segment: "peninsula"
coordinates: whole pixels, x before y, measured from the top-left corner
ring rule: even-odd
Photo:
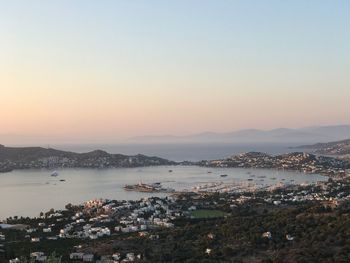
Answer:
[[[333,156],[341,159],[350,160],[350,139],[345,140],[337,141],[325,143],[319,143],[312,145],[305,145],[297,147],[297,148],[302,149],[309,152],[322,155]]]
[[[101,150],[97,150],[85,153],[78,153],[58,150],[49,148],[35,147],[6,147],[0,144],[0,172],[8,172],[17,169],[44,168],[59,168],[63,167],[76,168],[110,168],[151,166],[162,165],[172,165],[176,163],[159,157],[151,157],[139,154],[137,155],[131,156],[119,154],[111,154]]]
[[[301,171],[307,173],[317,173],[333,177],[336,176],[345,176],[350,168],[350,162],[346,160],[341,160],[336,158],[324,156],[320,156],[313,154],[302,152],[297,152],[273,156],[265,153],[257,152],[248,152],[222,159],[207,161],[202,161],[197,164],[201,166],[216,167],[227,167],[250,168],[280,169]]]

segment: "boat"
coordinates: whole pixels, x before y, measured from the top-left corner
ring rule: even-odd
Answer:
[[[126,185],[124,186],[124,190],[129,191],[146,192],[150,193],[157,192],[161,192],[165,193],[174,192],[175,190],[171,188],[163,188],[160,183],[149,184],[141,183],[141,182],[138,184],[130,185]]]
[[[63,179],[58,180],[61,182],[65,182],[67,180]]]
[[[56,177],[58,176],[58,172],[57,171],[53,171],[51,174],[51,176]]]
[[[225,174],[223,174],[219,176],[223,177],[227,177],[229,175]]]
[[[172,170],[167,171],[170,173],[174,171]]]

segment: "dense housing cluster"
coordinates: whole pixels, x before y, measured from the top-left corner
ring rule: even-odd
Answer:
[[[333,175],[342,176],[346,174],[346,170],[350,168],[350,163],[346,161],[330,157],[318,156],[307,153],[295,153],[273,156],[264,153],[256,152],[250,152],[237,155],[225,159],[209,161],[202,161],[200,165],[215,167],[231,167],[254,168],[266,168],[281,169],[296,170],[311,173],[319,173],[331,176]]]
[[[321,173],[329,176],[329,180],[310,184],[278,184],[268,187],[229,187],[216,183],[208,187],[181,192],[169,193],[167,197],[151,197],[136,201],[96,199],[88,201],[80,205],[66,204],[66,209],[57,211],[53,209],[34,218],[9,218],[0,225],[0,260],[12,263],[41,262],[46,263],[57,262],[97,262],[101,263],[142,262],[244,262],[337,262],[344,263],[350,261],[350,176],[348,163],[337,159],[301,153],[272,156],[261,153],[247,153],[222,160],[204,161],[199,164],[211,167],[249,167],[299,170],[309,173]]]
[[[2,231],[1,237],[5,240],[6,257],[10,258],[12,263],[20,262],[21,256],[34,258],[36,262],[46,262],[51,251],[59,251],[63,256],[64,262],[167,262],[170,250],[159,251],[157,247],[176,239],[181,232],[183,242],[191,242],[191,246],[202,247],[200,251],[194,251],[197,259],[205,260],[216,259],[227,260],[231,257],[241,258],[242,254],[236,250],[242,246],[260,251],[256,257],[262,259],[266,257],[273,258],[264,248],[273,244],[277,246],[283,244],[296,247],[304,238],[302,233],[292,225],[288,229],[278,230],[272,225],[255,229],[244,228],[240,229],[234,228],[236,232],[232,235],[241,235],[250,237],[245,241],[233,240],[234,244],[233,248],[228,241],[232,239],[229,229],[224,238],[218,229],[225,226],[206,225],[213,220],[218,220],[225,225],[230,221],[238,221],[244,226],[240,219],[247,216],[256,223],[250,216],[255,215],[263,217],[263,222],[279,213],[293,209],[304,216],[304,211],[300,208],[315,209],[322,211],[335,211],[350,202],[350,186],[348,178],[334,179],[314,185],[301,186],[293,185],[261,191],[238,193],[178,193],[171,197],[142,199],[138,201],[90,200],[79,206],[67,205],[66,210],[58,211],[51,210],[37,218],[9,218],[6,223],[8,227]],[[184,262],[181,253],[181,243],[175,249],[179,260],[174,262]],[[209,241],[198,240],[199,243],[193,243],[191,231],[199,239],[204,238]],[[226,252],[222,251],[223,247],[228,247]],[[164,261],[158,261],[159,257],[163,257]],[[255,238],[249,235],[252,230]],[[143,244],[150,249],[145,251]],[[298,224],[303,225],[302,219]],[[204,229],[197,229],[200,225]]]

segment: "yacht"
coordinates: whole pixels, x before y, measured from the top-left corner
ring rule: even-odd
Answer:
[[[53,171],[51,174],[51,176],[55,177],[58,176],[58,172],[57,171]]]

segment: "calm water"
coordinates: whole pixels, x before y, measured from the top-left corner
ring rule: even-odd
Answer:
[[[19,170],[8,173],[0,174],[0,220],[13,215],[26,216],[36,216],[42,211],[48,211],[50,208],[61,209],[68,203],[77,204],[95,198],[104,198],[125,200],[126,199],[133,200],[156,194],[152,194],[124,191],[123,186],[126,184],[133,184],[141,181],[147,183],[162,182],[163,186],[175,188],[177,190],[188,189],[197,184],[208,182],[222,182],[245,181],[249,176],[248,171],[258,176],[266,176],[263,183],[257,178],[252,178],[260,183],[269,184],[274,184],[283,178],[287,181],[294,179],[296,183],[318,181],[324,180],[328,178],[318,175],[311,175],[295,172],[259,169],[221,168],[210,169],[202,167],[190,166],[183,166],[169,167],[163,166],[161,167],[133,168],[107,169],[100,170],[94,169],[66,169],[58,170],[59,176],[55,178],[50,176],[51,171],[45,170]],[[220,177],[221,173],[229,175],[224,178]],[[270,177],[276,177],[276,180],[271,180]],[[59,179],[65,179],[65,182],[60,182]],[[208,173],[209,169],[213,173]],[[173,172],[169,172],[171,168]],[[165,194],[157,194],[160,196]]]
[[[186,160],[191,161],[208,160],[224,158],[236,154],[244,152],[257,151],[272,154],[278,154],[296,151],[295,149],[291,149],[290,146],[298,146],[290,144],[270,143],[241,144],[235,143],[188,143],[166,144],[167,143],[159,144],[129,144],[126,143],[122,144],[91,144],[59,145],[50,145],[51,147],[63,150],[78,152],[85,152],[100,149],[112,153],[119,153],[128,155],[143,154],[151,156],[156,156],[175,161],[182,161]],[[47,145],[43,145],[43,147],[47,147]]]

